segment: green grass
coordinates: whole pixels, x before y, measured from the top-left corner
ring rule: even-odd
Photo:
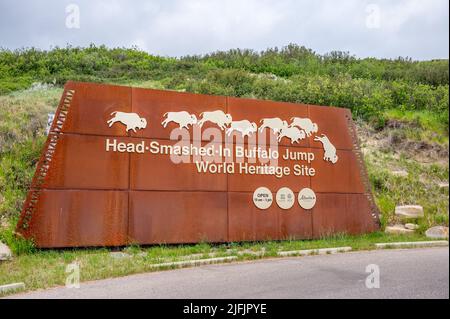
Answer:
[[[193,245],[163,245],[148,247],[131,246],[123,249],[130,257],[118,259],[111,257],[110,250],[105,248],[93,249],[36,250],[32,253],[22,254],[9,261],[0,263],[0,285],[16,282],[24,282],[27,290],[41,289],[64,285],[67,277],[66,266],[75,262],[79,264],[81,281],[88,281],[128,275],[138,273],[156,271],[152,265],[160,263],[185,260],[189,255],[200,254],[196,259],[210,258],[209,254],[213,253],[214,257],[229,256],[238,256],[239,261],[271,257],[277,257],[277,251],[284,251],[349,246],[356,250],[368,250],[375,249],[374,244],[382,242],[415,241],[428,240],[422,235],[388,235],[381,232],[377,232],[360,236],[338,235],[317,240],[305,240],[254,242],[223,244],[215,245],[204,243]],[[258,251],[265,250],[264,256],[257,256],[244,253],[248,251]]]
[[[448,144],[449,138],[448,123],[442,118],[449,116],[445,112],[441,113],[434,112],[427,110],[418,110],[412,111],[397,109],[391,109],[384,112],[387,119],[396,120],[404,124],[406,128],[405,130],[407,138],[419,141],[424,140],[441,144]]]
[[[419,231],[424,232],[428,228],[434,225],[448,225],[448,218],[449,202],[448,200],[449,192],[448,188],[442,188],[438,185],[443,182],[448,182],[449,167],[448,160],[446,164],[438,163],[424,164],[406,157],[404,155],[395,156],[391,153],[384,153],[379,151],[375,151],[366,155],[366,164],[378,207],[382,213],[381,220],[383,227],[389,224],[393,224],[401,222],[394,214],[395,206],[400,205],[420,205],[424,207],[425,217],[412,222],[418,223],[420,227]],[[396,170],[403,170],[407,172],[408,176],[395,176],[392,172]]]
[[[53,89],[30,91],[25,91],[15,92],[8,95],[0,96],[0,155],[10,150],[14,145],[21,144],[25,142],[29,142],[43,135],[47,122],[47,114],[55,111],[63,90],[60,88],[51,88]]]

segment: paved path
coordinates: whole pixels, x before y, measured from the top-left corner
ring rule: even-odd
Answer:
[[[80,289],[68,289],[64,287],[11,296],[17,298],[449,298],[449,248],[436,248],[400,250],[388,250],[348,253],[344,254],[263,260],[230,264],[204,266],[193,268],[142,274],[113,279],[82,283]],[[379,265],[380,275],[380,289],[368,289],[365,284],[368,274],[365,267],[370,264]]]

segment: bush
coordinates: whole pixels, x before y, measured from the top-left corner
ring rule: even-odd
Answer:
[[[26,142],[17,144],[9,151],[1,155],[0,160],[0,193],[2,197],[0,200],[0,211],[3,217],[9,217],[17,216],[21,210],[25,194],[29,187],[35,170],[35,166],[38,160],[45,138],[42,136],[35,140],[27,140]]]
[[[225,52],[217,52],[202,56],[189,56],[178,59],[153,56],[136,48],[117,48],[111,49],[101,46],[55,48],[49,51],[43,51],[32,48],[12,51],[0,49],[0,94],[5,94],[28,87],[33,81],[54,82],[59,86],[70,80],[97,82],[127,83],[131,80],[143,80],[160,81],[165,88],[190,91],[200,93],[260,98],[282,101],[337,106],[350,108],[355,116],[365,119],[379,127],[383,125],[383,111],[388,109],[415,110],[427,110],[438,113],[448,128],[448,60],[417,62],[407,58],[400,58],[393,60],[368,58],[358,59],[347,52],[334,51],[324,55],[320,55],[302,46],[291,44],[280,49],[274,48],[259,52],[238,49]]]
[[[240,97],[249,96],[253,90],[253,86],[255,78],[247,72],[240,70],[215,70],[208,73],[205,79],[199,80],[190,80],[187,85],[187,90],[192,92],[206,94],[224,95]]]
[[[8,77],[6,78],[0,78],[0,95],[2,95],[10,93],[15,91],[22,90],[27,88],[31,85],[33,81],[31,77],[25,76],[21,77],[17,77],[13,78]]]

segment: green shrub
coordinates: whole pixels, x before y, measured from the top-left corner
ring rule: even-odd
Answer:
[[[29,239],[22,238],[20,235],[16,235],[15,230],[15,226],[17,223],[17,218],[12,218],[10,221],[10,225],[6,228],[0,229],[0,241],[4,242],[11,250],[14,255],[18,255],[27,254],[31,253],[35,251],[35,246],[33,241]]]
[[[22,90],[27,88],[31,85],[33,81],[31,77],[27,76],[23,76],[21,77],[12,77],[0,78],[0,95],[2,95],[10,93],[16,91]]]
[[[0,204],[0,210],[2,217],[11,217],[18,214],[22,208],[23,200],[27,190],[30,186],[31,180],[35,170],[35,166],[38,160],[45,139],[44,137],[40,137],[35,140],[28,140],[23,143],[17,144],[8,152],[1,154],[0,161],[0,191],[1,195]]]
[[[448,60],[442,60],[419,62],[401,58],[393,60],[368,58],[359,59],[346,52],[334,51],[324,55],[320,55],[302,46],[291,44],[280,49],[274,48],[259,52],[238,49],[198,56],[187,56],[178,59],[154,56],[134,48],[109,48],[101,46],[55,48],[49,51],[44,51],[32,48],[12,51],[0,49],[0,95],[27,88],[33,81],[55,83],[60,86],[69,80],[97,82],[127,83],[131,80],[152,81],[160,81],[165,88],[202,93],[226,95],[242,97],[252,97],[282,101],[338,106],[350,108],[355,116],[368,120],[378,127],[383,127],[383,112],[388,109],[415,110],[429,110],[440,115],[440,120],[448,126]]]

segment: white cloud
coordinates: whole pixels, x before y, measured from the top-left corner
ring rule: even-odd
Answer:
[[[137,46],[152,53],[174,56],[203,53],[239,47],[260,50],[270,47],[285,45],[292,42],[307,46],[321,53],[337,50],[347,50],[361,57],[370,56],[385,57],[410,56],[417,59],[448,58],[448,0],[339,0],[170,0],[162,1],[136,0],[132,1],[120,0],[74,0],[54,1],[44,0],[32,2],[16,0],[1,0],[0,5],[0,46],[11,48],[34,46],[45,48],[56,45],[63,46],[69,43],[74,45],[103,44],[110,46]],[[64,27],[65,5],[72,3],[80,5],[81,29],[68,29]],[[366,26],[368,4],[376,4],[380,9],[380,28],[370,28]]]
[[[274,5],[267,1],[259,1],[255,0],[243,1],[236,0],[222,1],[195,0],[197,1],[178,1],[176,7],[162,10],[145,24],[143,30],[139,32],[141,42],[147,39],[151,42],[155,51],[164,54],[172,54],[184,47],[184,54],[210,51],[218,49],[224,49],[238,45],[247,46],[266,39],[283,19],[284,12],[276,9],[281,5]]]

